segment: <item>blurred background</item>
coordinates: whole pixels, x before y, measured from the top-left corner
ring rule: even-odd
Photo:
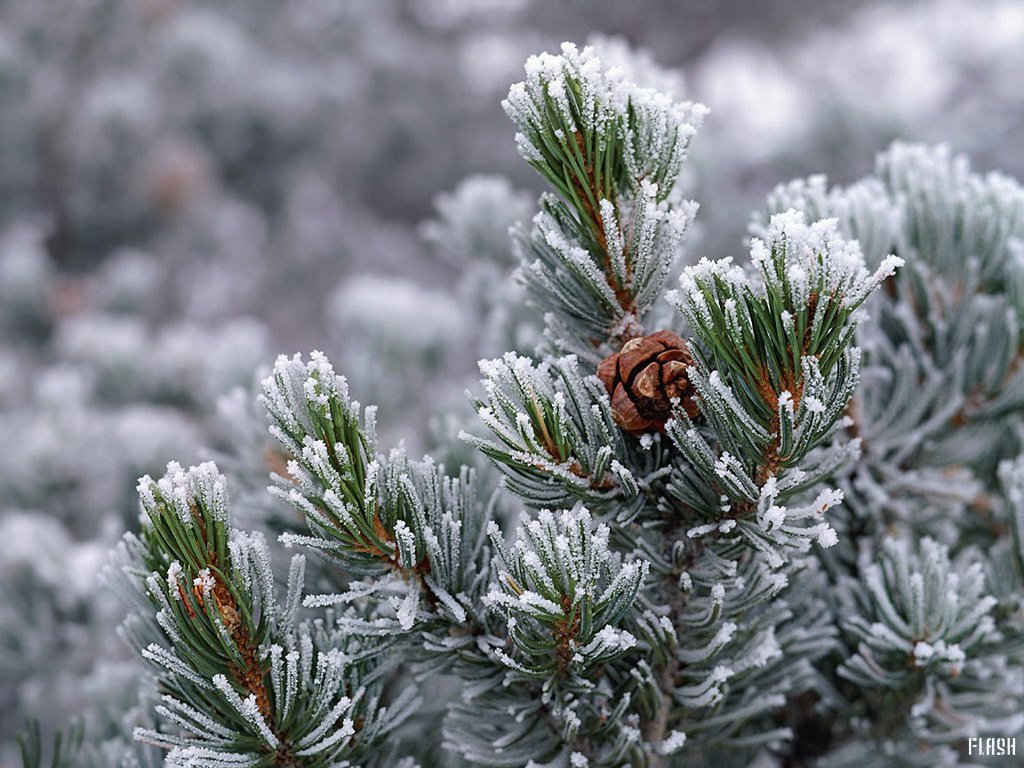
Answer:
[[[1,0],[0,5],[0,542],[0,765],[15,765],[12,737],[28,714],[41,717],[47,729],[80,715],[114,760],[137,717],[138,674],[114,633],[121,610],[99,579],[110,545],[137,522],[136,477],[213,455],[231,472],[239,514],[252,525],[272,524],[277,513],[260,493],[274,464],[252,394],[254,382],[278,353],[322,348],[348,377],[358,399],[379,404],[383,443],[439,452],[451,462],[467,458],[453,439],[463,421],[477,358],[533,347],[537,329],[508,278],[515,263],[507,228],[531,217],[539,184],[514,151],[513,130],[499,103],[528,55],[568,41],[588,42],[650,84],[709,106],[712,114],[693,143],[684,183],[701,208],[687,259],[741,254],[749,215],[775,183],[816,172],[845,183],[871,170],[874,155],[896,137],[945,142],[971,155],[977,167],[1024,175],[1024,3],[993,0],[862,1],[780,0],[335,0],[63,0]]]

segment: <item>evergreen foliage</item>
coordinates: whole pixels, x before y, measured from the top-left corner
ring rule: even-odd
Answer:
[[[632,82],[590,49],[564,44],[560,54],[533,56],[503,105],[517,127],[519,152],[549,185],[531,229],[516,230],[518,277],[528,303],[543,313],[544,341],[535,358],[515,352],[481,362],[482,394],[473,401],[483,429],[462,434],[502,475],[492,492],[486,470],[450,466],[377,447],[375,408],[362,408],[324,355],[279,357],[260,394],[280,457],[270,494],[301,517],[306,530],[282,533],[282,544],[310,551],[316,592],[305,595],[305,554],[292,557],[282,599],[264,535],[233,528],[226,479],[211,462],[140,480],[141,533],[126,535],[108,575],[133,601],[122,633],[149,664],[158,700],[136,738],[166,750],[172,767],[404,765],[566,766],[956,765],[965,760],[965,738],[1024,732],[1024,396],[1020,335],[1024,314],[1024,191],[1006,176],[978,176],[946,150],[896,145],[880,158],[876,175],[842,190],[816,178],[779,187],[753,224],[749,263],[701,260],[680,269],[680,244],[697,210],[678,190],[681,165],[705,110]],[[637,434],[622,407],[661,398],[670,416]],[[675,339],[655,365],[622,366],[646,339]],[[596,374],[610,357],[617,360],[619,394]],[[502,510],[511,497],[522,512],[514,533]],[[38,740],[28,740],[26,766],[38,765]]]

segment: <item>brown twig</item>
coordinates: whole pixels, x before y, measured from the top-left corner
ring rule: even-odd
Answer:
[[[621,308],[628,313],[635,311],[636,307],[634,298],[628,289],[630,278],[630,270],[628,260],[627,265],[626,285],[620,285],[613,274],[605,226],[600,211],[595,208],[593,201],[601,201],[602,191],[593,167],[587,156],[584,138],[578,131],[573,135],[581,155],[584,159],[587,184],[586,189],[578,180],[574,180],[575,191],[583,206],[585,216],[593,223],[596,242],[602,252],[602,266],[608,285],[612,289]]]

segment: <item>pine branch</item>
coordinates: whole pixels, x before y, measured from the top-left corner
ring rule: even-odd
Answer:
[[[499,360],[480,362],[487,398],[474,403],[482,422],[496,437],[491,441],[464,434],[460,437],[475,445],[506,474],[506,485],[533,507],[572,507],[578,499],[594,509],[615,507],[623,520],[641,503],[637,477],[625,467],[635,463],[615,422],[603,385],[593,377],[585,377],[575,357],[550,360],[536,367],[526,358],[508,354]]]
[[[638,596],[647,572],[647,562],[624,562],[608,548],[609,528],[602,525],[593,531],[589,513],[578,506],[557,516],[543,509],[534,520],[525,519],[511,553],[506,551],[495,524],[488,530],[498,557],[498,587],[486,595],[486,602],[505,611],[510,638],[525,657],[522,662],[502,653],[502,661],[512,669],[529,676],[560,678],[570,673],[585,675],[588,668],[606,663],[634,645],[635,641],[631,634],[615,629]]]
[[[301,597],[304,559],[293,558],[284,609],[277,607],[269,554],[261,535],[229,531],[226,481],[211,462],[185,471],[173,462],[159,482],[145,476],[138,484],[145,518],[141,538],[127,534],[108,579],[137,594],[139,607],[124,629],[158,674],[163,699],[156,709],[162,728],[136,730],[136,738],[170,750],[166,765],[216,768],[223,765],[272,766],[337,767],[375,747],[406,716],[413,697],[395,702],[391,712],[379,707],[371,676],[361,668],[371,660],[350,638],[333,631],[325,634],[295,620]]]
[[[474,474],[466,468],[454,479],[428,460],[412,462],[399,450],[385,458],[375,453],[374,410],[369,407],[360,424],[359,404],[349,399],[344,377],[336,376],[327,358],[315,352],[307,364],[300,357],[279,359],[273,374],[263,382],[263,399],[272,420],[271,431],[295,458],[288,462],[288,477],[278,477],[271,491],[305,516],[312,535],[285,534],[283,542],[315,548],[343,564],[349,571],[377,578],[376,584],[365,585],[364,597],[378,590],[383,597],[397,581],[404,594],[396,611],[397,628],[408,632],[417,622],[438,619],[460,623],[475,614],[484,562],[480,559],[487,512],[476,500]],[[352,598],[342,592],[308,599],[308,605],[347,604]],[[384,619],[377,631],[389,624]]]
[[[230,529],[225,481],[210,464],[142,481],[143,533],[125,538],[116,577],[134,590],[135,611],[122,630],[156,671],[162,697],[140,738],[169,750],[168,767],[393,764],[396,730],[419,704],[404,679],[448,676],[461,695],[446,706],[442,745],[472,765],[580,767],[798,765],[820,757],[831,765],[880,765],[902,749],[908,765],[956,764],[959,739],[1019,730],[1024,661],[1024,474],[1017,459],[1023,436],[1024,192],[1000,176],[978,177],[946,151],[896,146],[880,158],[877,175],[839,191],[818,177],[777,189],[756,228],[748,267],[704,260],[687,268],[669,300],[681,313],[674,328],[646,328],[697,206],[680,200],[676,187],[682,161],[704,110],[634,84],[590,50],[565,45],[560,55],[533,56],[503,105],[517,126],[519,151],[550,185],[530,231],[518,230],[519,277],[545,321],[547,345],[539,362],[513,353],[481,363],[483,392],[474,405],[491,437],[463,436],[504,473],[503,488],[527,509],[511,543],[478,495],[474,475],[377,447],[374,408],[362,409],[323,354],[280,359],[263,383],[263,401],[281,450],[272,493],[302,515],[309,532],[284,534],[283,543],[308,547],[337,565],[324,593],[302,597],[304,558],[293,558],[284,604],[278,602],[263,537]],[[476,228],[433,229],[438,245],[465,259]],[[323,611],[314,622],[298,620],[299,607]]]
[[[513,85],[503,106],[519,129],[516,140],[521,154],[559,194],[543,198],[533,231],[518,236],[523,264],[521,275],[536,305],[545,313],[549,339],[559,349],[575,353],[586,359],[606,355],[633,336],[642,335],[642,323],[674,265],[679,243],[696,210],[695,204],[679,202],[673,191],[687,147],[706,110],[700,105],[673,103],[667,96],[629,82],[613,71],[604,71],[593,49],[565,44],[559,57],[544,53],[528,60],[525,81]]]

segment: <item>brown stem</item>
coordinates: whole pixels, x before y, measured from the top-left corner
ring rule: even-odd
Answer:
[[[595,238],[601,251],[603,269],[608,285],[612,289],[621,308],[628,313],[636,309],[634,299],[627,287],[630,280],[628,259],[626,285],[620,285],[614,276],[611,266],[611,260],[604,223],[600,212],[590,200],[600,201],[603,197],[601,188],[592,165],[587,157],[584,138],[580,132],[575,132],[574,138],[584,159],[588,188],[584,188],[577,180],[575,184],[577,196],[583,205],[585,216],[593,223]]]
[[[574,653],[572,644],[579,632],[579,615],[571,616],[571,601],[568,595],[562,595],[561,606],[566,618],[555,623],[554,634],[556,641],[556,655],[559,661],[559,667],[563,670],[568,666],[572,659]]]
[[[272,721],[272,714],[270,698],[264,681],[265,671],[258,658],[258,645],[250,635],[239,611],[238,607],[227,586],[219,579],[217,579],[212,593],[220,615],[243,659],[243,666],[229,665],[229,670],[234,681],[255,696],[259,710],[269,725]]]
[[[221,619],[243,660],[241,667],[233,663],[227,665],[232,679],[256,698],[258,708],[268,724],[272,722],[270,697],[264,680],[265,670],[258,657],[258,643],[250,635],[236,601],[228,587],[215,572],[221,570],[225,564],[219,562],[212,548],[207,550],[207,564],[214,582],[211,594]],[[198,507],[193,503],[190,507],[202,540],[206,540],[206,526]],[[193,589],[193,594],[198,604],[203,605],[203,590],[197,584]],[[190,618],[196,618],[196,613],[187,600],[183,603]],[[179,585],[179,592],[184,597],[183,588]]]

